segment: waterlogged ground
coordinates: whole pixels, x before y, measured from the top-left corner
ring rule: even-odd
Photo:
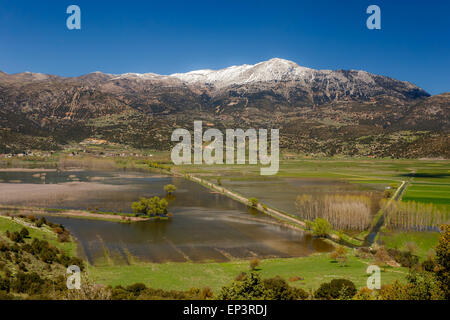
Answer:
[[[68,227],[79,242],[80,253],[86,256],[91,263],[130,264],[135,259],[153,262],[181,261],[225,261],[245,258],[294,257],[305,256],[315,252],[325,252],[331,250],[330,245],[296,230],[279,225],[271,218],[263,214],[249,211],[246,206],[185,179],[139,172],[67,171],[5,170],[0,172],[0,204],[35,206],[54,208],[99,210],[99,211],[130,212],[131,203],[141,197],[164,196],[163,186],[170,183],[178,186],[175,195],[170,201],[170,211],[175,216],[169,221],[150,221],[127,224],[115,222],[58,217],[47,218]]]
[[[295,215],[300,215],[295,205],[295,201],[298,196],[304,194],[312,195],[320,197],[327,195],[339,194],[350,195],[365,195],[371,198],[373,203],[372,214],[375,214],[379,207],[378,204],[382,194],[381,189],[385,186],[371,185],[367,184],[363,185],[350,183],[343,181],[320,178],[277,178],[257,179],[229,179],[225,178],[221,180],[222,185],[241,194],[246,197],[256,197],[260,202],[277,209]]]

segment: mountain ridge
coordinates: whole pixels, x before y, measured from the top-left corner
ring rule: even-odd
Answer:
[[[224,82],[227,84],[239,84],[253,82],[285,81],[300,80],[308,75],[313,77],[317,74],[330,74],[351,72],[357,74],[365,81],[372,82],[371,77],[383,77],[407,84],[412,87],[426,91],[408,81],[395,80],[394,78],[367,72],[363,70],[348,69],[339,69],[335,70],[325,69],[316,69],[300,66],[296,63],[292,61],[280,58],[274,58],[251,65],[247,64],[241,65],[235,65],[216,70],[208,69],[193,70],[185,73],[175,73],[168,75],[159,74],[151,72],[145,73],[135,73],[131,72],[120,74],[113,74],[96,71],[78,76],[67,77],[26,71],[21,73],[10,74],[0,71],[0,75],[5,75],[13,77],[22,77],[26,76],[32,80],[45,80],[49,78],[70,79],[82,79],[101,75],[104,79],[113,80],[125,78],[138,78],[146,80],[177,78],[187,83],[205,83]],[[247,72],[253,69],[258,69],[267,77],[255,75],[255,72]],[[238,76],[243,73],[244,80],[238,81]],[[227,74],[229,78],[226,78]]]
[[[100,137],[110,141],[146,148],[166,149],[170,147],[170,131],[177,127],[191,128],[194,120],[205,120],[219,128],[280,127],[281,147],[301,152],[328,154],[336,153],[370,155],[429,156],[420,151],[427,144],[439,146],[434,156],[449,155],[448,143],[450,94],[432,96],[413,84],[359,70],[318,70],[302,67],[291,61],[276,58],[252,65],[234,66],[217,70],[204,70],[168,75],[128,73],[117,75],[95,72],[76,77],[63,77],[28,72],[10,75],[0,72],[0,153],[29,149],[39,145],[55,147],[90,137]],[[424,139],[415,145],[410,143]]]

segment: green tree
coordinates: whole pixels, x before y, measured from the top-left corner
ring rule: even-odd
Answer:
[[[410,284],[408,292],[409,299],[414,300],[442,300],[445,298],[445,294],[442,290],[436,278],[433,273],[423,272],[411,271],[407,278],[409,284]]]
[[[170,195],[177,189],[175,185],[171,184],[166,185],[164,187],[164,191],[165,189],[166,193]]]
[[[241,281],[234,281],[228,286],[224,286],[219,294],[218,299],[221,300],[258,300],[264,298],[265,290],[263,283],[259,275],[251,271],[251,273]]]
[[[320,218],[316,218],[313,227],[313,233],[315,236],[322,237],[327,237],[328,235],[331,231],[332,230],[331,225],[326,219]]]
[[[241,280],[233,281],[230,285],[222,287],[218,297],[219,300],[286,300],[305,299],[308,297],[308,293],[301,289],[297,289],[289,286],[285,280],[279,277],[262,280],[260,276],[255,272],[251,272],[250,274],[244,277],[241,277]]]
[[[258,200],[257,198],[252,197],[248,199],[249,201],[250,206],[255,207],[257,206],[259,201]]]
[[[161,199],[156,196],[152,198],[142,198],[138,201],[132,203],[132,208],[134,212],[150,216],[163,216],[167,214],[168,203],[166,199]]]

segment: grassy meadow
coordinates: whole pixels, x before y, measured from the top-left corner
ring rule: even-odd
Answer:
[[[152,287],[170,290],[186,290],[192,287],[210,287],[213,291],[218,292],[222,286],[229,284],[232,280],[242,272],[249,272],[249,260],[240,260],[221,263],[164,263],[160,264],[139,262],[129,265],[112,265],[105,260],[94,266],[88,266],[88,276],[96,282],[108,285],[122,285],[140,282]],[[345,278],[354,282],[357,287],[366,287],[367,277],[366,270],[368,265],[374,262],[370,260],[356,257],[353,253],[349,253],[347,262],[342,266],[329,258],[329,254],[316,254],[306,257],[296,258],[263,259],[257,269],[263,278],[279,276],[289,281],[291,285],[305,289],[317,289],[321,283],[329,281],[335,278]],[[381,274],[383,283],[391,283],[396,280],[404,281],[408,271],[404,268],[398,268],[386,267]],[[293,281],[297,276],[300,280]]]

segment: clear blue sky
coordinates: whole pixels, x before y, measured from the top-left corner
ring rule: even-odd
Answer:
[[[203,68],[216,69],[245,63],[252,64],[275,57],[290,59],[303,66],[320,69],[361,69],[411,82],[434,94],[450,91],[450,1],[365,0],[259,1],[234,0],[208,1],[185,0],[145,1],[62,0],[44,1],[1,0],[0,5],[0,70],[10,73],[28,71],[70,76],[75,76],[99,70],[107,73],[148,72],[167,74]],[[371,3],[381,7],[382,30],[367,30],[365,10]],[[72,4],[80,5],[82,17],[82,29],[70,31],[66,27],[66,8]]]

